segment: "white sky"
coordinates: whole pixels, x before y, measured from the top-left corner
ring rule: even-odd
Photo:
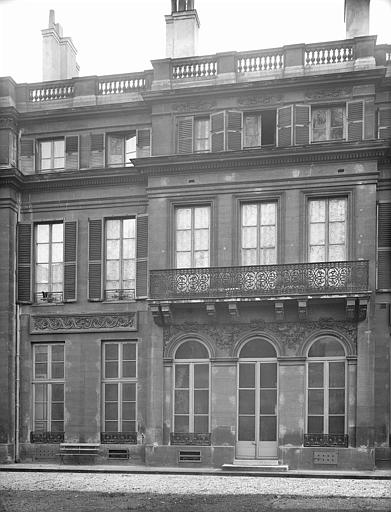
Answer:
[[[150,60],[165,57],[165,14],[170,14],[171,0],[0,0],[0,76],[12,76],[17,83],[42,81],[41,44],[41,29],[48,27],[49,9],[55,9],[56,19],[63,27],[64,36],[71,37],[77,49],[81,76],[134,72],[151,68]],[[277,47],[286,44],[318,42],[345,38],[344,13],[344,0],[194,0],[201,23],[198,55],[202,55],[225,51],[238,51]],[[378,34],[378,43],[391,43],[391,0],[371,0],[370,34]]]

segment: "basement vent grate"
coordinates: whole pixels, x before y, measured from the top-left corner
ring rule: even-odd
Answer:
[[[313,454],[313,463],[316,464],[333,465],[337,465],[338,463],[338,453],[334,451],[330,452],[322,452],[314,451]]]
[[[201,462],[201,452],[199,451],[189,451],[185,450],[187,451],[179,451],[179,455],[178,462]]]
[[[58,446],[51,446],[44,445],[40,446],[35,446],[34,454],[34,458],[35,460],[56,459],[59,454],[59,450]]]
[[[128,450],[126,449],[109,449],[108,453],[109,457],[109,459],[123,460],[127,460],[129,457]]]

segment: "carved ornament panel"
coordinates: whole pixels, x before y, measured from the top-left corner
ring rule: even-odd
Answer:
[[[70,315],[35,315],[30,317],[30,334],[55,333],[66,333],[78,331],[86,331],[90,332],[105,331],[109,332],[114,331],[133,331],[137,330],[137,312],[113,313],[105,314],[101,313],[78,315],[80,314]]]

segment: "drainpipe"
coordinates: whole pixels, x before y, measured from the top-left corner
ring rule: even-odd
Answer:
[[[15,366],[15,430],[14,457],[14,462],[20,462],[20,445],[19,441],[20,429],[19,425],[20,423],[20,308],[19,304],[16,304],[16,343]]]

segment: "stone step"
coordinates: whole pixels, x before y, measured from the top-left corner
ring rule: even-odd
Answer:
[[[289,469],[287,465],[279,464],[277,459],[263,459],[265,460],[255,459],[250,460],[240,459],[242,460],[235,459],[232,464],[224,464],[222,467],[223,470],[232,471],[246,471],[269,472],[283,472]]]

